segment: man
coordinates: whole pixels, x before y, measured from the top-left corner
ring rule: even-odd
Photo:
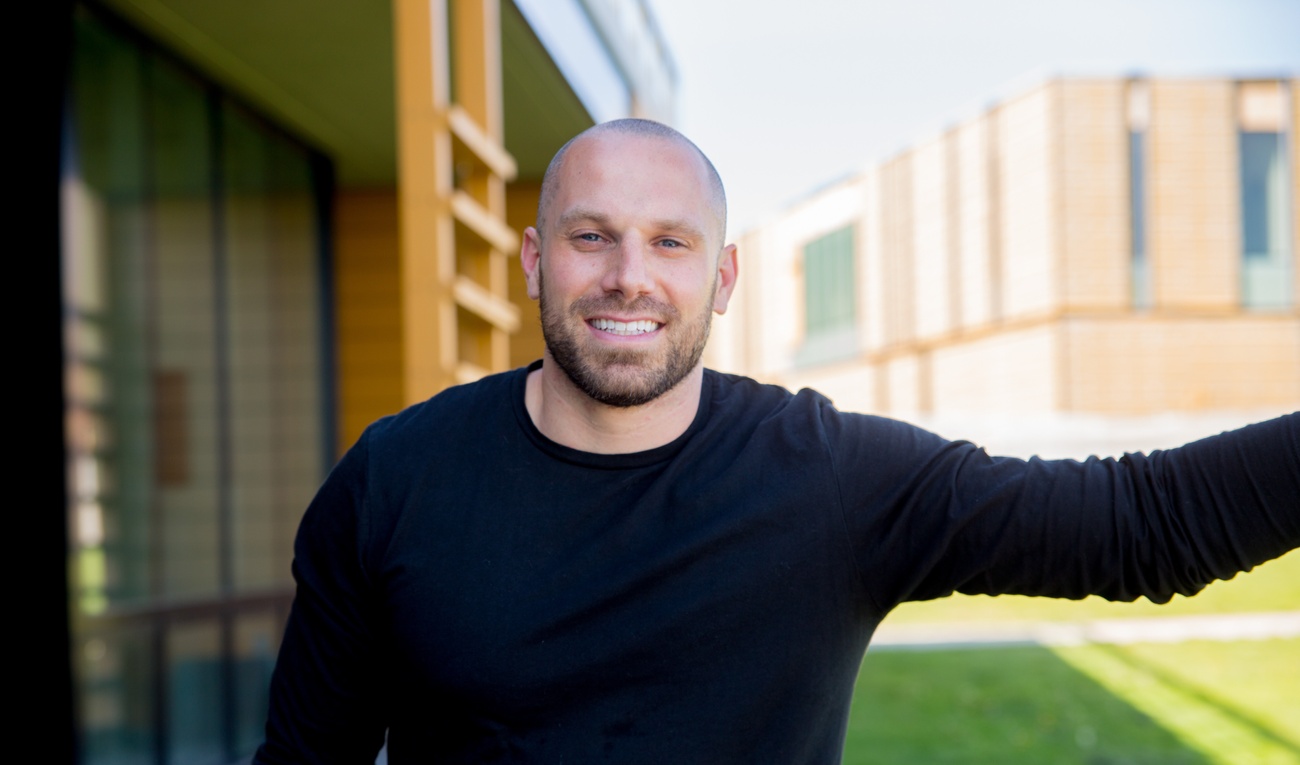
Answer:
[[[683,136],[657,123],[628,119],[597,126],[565,145],[546,173],[536,227],[525,230],[521,258],[531,296],[539,300],[547,349],[540,363],[448,391],[372,426],[331,474],[304,518],[294,553],[298,593],[275,675],[268,737],[256,763],[372,761],[387,732],[390,762],[834,763],[839,760],[854,679],[868,640],[881,619],[899,602],[960,592],[1168,599],[1276,556],[1300,542],[1300,414],[1162,453],[1087,463],[1000,459],[894,421],[836,412],[826,399],[703,370],[700,360],[713,312],[724,312],[737,278],[736,250],[723,244],[726,211],[721,182],[705,156]]]

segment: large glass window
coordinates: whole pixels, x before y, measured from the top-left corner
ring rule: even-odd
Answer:
[[[1128,137],[1130,240],[1130,268],[1131,300],[1135,308],[1149,308],[1153,305],[1151,264],[1148,249],[1147,218],[1147,131],[1149,120],[1149,89],[1144,81],[1129,82],[1127,119],[1129,128]]]
[[[1290,307],[1294,298],[1292,294],[1294,255],[1291,251],[1291,207],[1287,125],[1290,93],[1282,81],[1247,81],[1238,84],[1241,243],[1242,247],[1242,302],[1246,307],[1267,309]]]
[[[1291,303],[1291,282],[1288,219],[1289,200],[1286,167],[1286,146],[1284,133],[1242,131],[1239,136],[1241,171],[1241,211],[1243,258],[1243,303],[1247,306],[1261,308],[1288,307]]]
[[[260,735],[270,671],[291,593],[291,535],[332,454],[325,387],[326,353],[321,158],[116,21],[81,7],[76,14],[63,185],[64,305],[74,653],[85,763],[224,763],[249,753]]]
[[[805,314],[805,337],[797,361],[805,366],[850,357],[857,351],[856,332],[856,292],[854,230],[851,225],[826,234],[807,243],[803,250]]]
[[[1147,249],[1146,216],[1146,130],[1131,130],[1129,134],[1130,200],[1131,264],[1132,301],[1135,308],[1149,308],[1152,303],[1152,291],[1150,261]]]

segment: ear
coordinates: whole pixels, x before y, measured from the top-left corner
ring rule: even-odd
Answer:
[[[525,275],[528,294],[531,299],[538,300],[540,295],[540,237],[538,232],[534,227],[530,226],[524,230],[521,244],[520,261]]]
[[[717,278],[713,306],[714,312],[720,315],[724,314],[726,310],[735,285],[738,274],[737,251],[736,245],[732,244],[726,246],[719,257]]]

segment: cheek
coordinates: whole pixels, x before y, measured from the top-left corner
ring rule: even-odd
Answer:
[[[684,310],[687,306],[706,305],[711,306],[717,290],[717,281],[712,271],[697,264],[687,263],[673,263],[665,270],[663,278],[659,281],[671,301]]]
[[[568,281],[563,270],[552,265],[537,270],[536,289],[539,299],[546,300],[553,305],[558,301],[562,301],[565,287]]]

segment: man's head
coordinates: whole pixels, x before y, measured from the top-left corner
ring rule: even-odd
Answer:
[[[643,405],[670,391],[699,366],[713,312],[724,312],[736,275],[735,247],[724,247],[725,197],[716,170],[693,143],[669,127],[643,120],[622,120],[594,127],[566,144],[552,161],[544,180],[536,228],[526,229],[521,255],[531,297],[539,299],[548,355],[581,392],[604,405],[623,407]]]
[[[626,118],[598,124],[571,139],[559,149],[550,162],[544,174],[537,214],[536,227],[539,232],[544,232],[548,213],[562,165],[571,147],[582,140],[605,134],[615,134],[659,139],[676,143],[693,151],[700,161],[706,174],[711,192],[711,205],[719,224],[718,241],[725,238],[727,210],[725,191],[720,175],[710,160],[696,145],[680,132],[664,124],[650,120],[634,118]]]

